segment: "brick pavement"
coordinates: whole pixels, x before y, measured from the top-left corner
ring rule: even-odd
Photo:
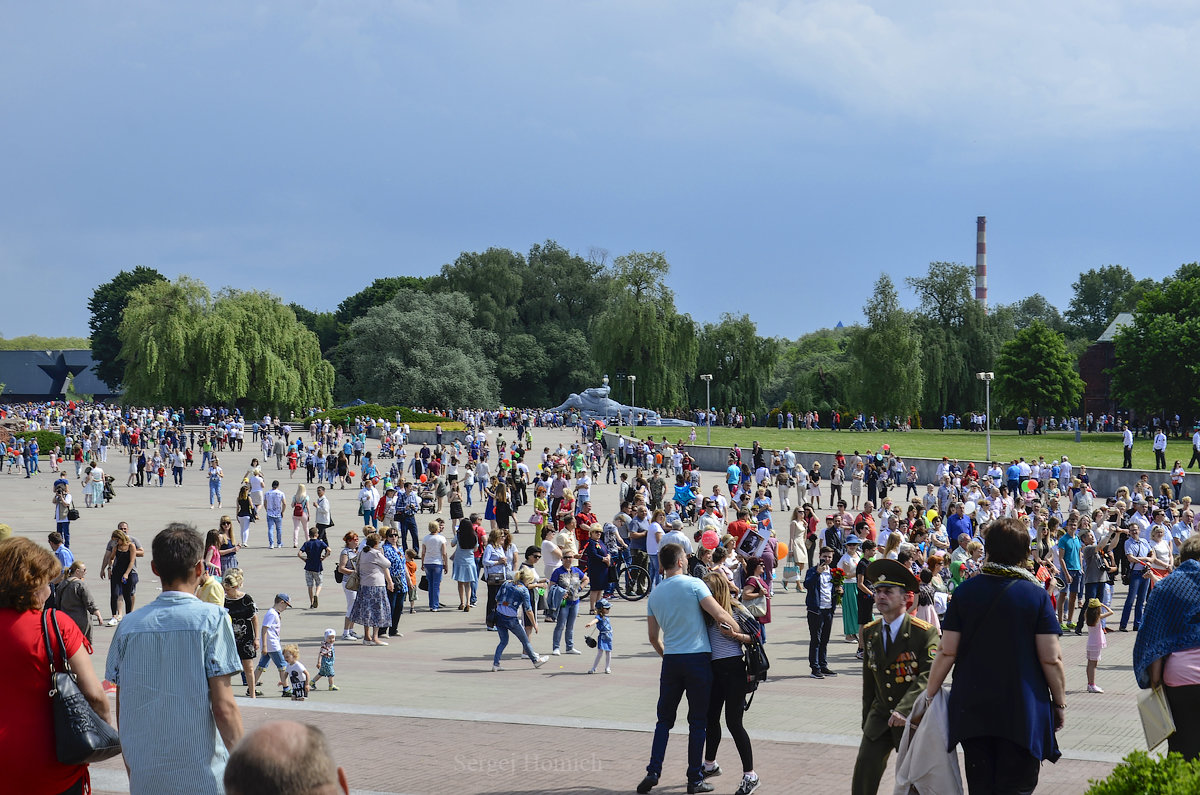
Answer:
[[[471,748],[484,747],[498,731],[493,721],[518,720],[531,742],[516,747],[554,747],[557,755],[593,745],[589,732],[605,738],[600,746],[623,749],[599,780],[579,769],[554,788],[610,786],[621,792],[637,783],[645,760],[657,691],[657,659],[645,639],[644,603],[616,602],[614,609],[615,647],[612,677],[587,677],[591,656],[555,658],[537,673],[518,660],[511,644],[504,673],[488,672],[496,635],[484,632],[482,610],[460,613],[451,608],[434,615],[422,609],[400,621],[405,636],[384,649],[341,644],[338,654],[339,694],[317,695],[307,712],[341,741],[355,742],[339,729],[355,710],[399,710],[393,713],[362,716],[364,733],[375,731],[419,748],[441,736],[441,747],[429,751],[433,760],[460,735]],[[819,682],[807,678],[807,631],[801,594],[778,594],[769,631],[772,674],[747,717],[748,730],[762,743],[762,769],[772,788],[827,782],[834,791],[847,787],[857,741],[861,685],[853,645],[832,641],[830,663],[843,676]],[[1039,791],[1083,792],[1087,777],[1100,775],[1124,754],[1144,746],[1135,706],[1136,689],[1129,665],[1134,635],[1113,633],[1099,672],[1104,695],[1085,693],[1084,640],[1070,635],[1062,641],[1068,668],[1068,724],[1059,737],[1066,759],[1047,768]],[[97,577],[103,546],[118,519],[125,519],[147,548],[155,530],[169,520],[189,520],[203,530],[215,525],[220,512],[207,509],[207,488],[194,468],[186,473],[184,488],[123,488],[119,458],[112,455],[108,469],[118,475],[117,500],[104,509],[84,509],[73,530],[73,551],[91,564],[88,582],[103,613],[107,616],[107,583]],[[305,605],[302,569],[291,548],[269,551],[262,546],[265,527],[253,525],[252,547],[239,553],[248,589],[264,610],[274,592],[289,591],[297,605]],[[31,479],[0,475],[0,519],[42,543],[51,529],[49,476]],[[283,619],[284,640],[301,643],[304,662],[312,667],[323,628],[340,628],[345,601],[329,574],[319,610],[288,610]],[[356,788],[403,792],[436,792],[446,771],[431,763],[427,774],[376,780],[372,765],[346,762]],[[332,491],[336,531],[355,529],[355,489]],[[244,453],[222,455],[230,492],[225,511],[231,513],[233,492],[252,455],[248,447]],[[606,518],[616,511],[616,487],[599,483],[592,488],[597,515]],[[138,603],[156,597],[156,582],[144,560]],[[96,668],[101,671],[112,630],[96,629]],[[535,431],[535,449],[574,437],[567,432]],[[481,702],[499,682],[513,700],[484,708]],[[512,791],[485,776],[462,791]],[[269,479],[278,475],[289,496],[302,477],[291,481],[269,463],[264,472]],[[550,650],[549,625],[543,623],[533,645],[542,652]],[[248,725],[258,718],[264,708],[245,702]],[[339,718],[331,718],[319,705],[336,700]],[[521,548],[533,541],[526,524],[516,538]],[[536,724],[548,721],[557,726],[543,739]],[[814,782],[802,777],[818,766],[821,771]],[[775,513],[776,526],[786,528],[787,516]],[[292,709],[273,700],[271,709]],[[395,728],[395,715],[408,716]],[[460,770],[466,783],[474,773]],[[1123,590],[1113,606],[1123,605]]]
[[[650,745],[649,726],[623,730],[552,726],[537,722],[537,715],[513,724],[474,720],[467,713],[456,719],[356,714],[352,711],[327,712],[290,704],[243,710],[247,730],[269,720],[288,719],[321,725],[330,737],[336,759],[345,768],[353,790],[371,793],[443,793],[449,791],[473,793],[630,793],[644,773]],[[763,782],[760,793],[845,792],[857,750],[856,746],[754,739],[755,768]],[[1108,764],[1064,759],[1056,765],[1043,764],[1038,794],[1073,795],[1086,791],[1087,779],[1106,776]],[[677,732],[670,740],[662,782],[655,792],[678,793],[685,791],[685,737]],[[740,764],[727,737],[718,756],[726,771],[713,781],[718,793],[733,793],[739,782]],[[97,793],[128,791],[123,786],[124,772],[118,759],[92,768]],[[895,782],[891,765],[880,791],[889,792]]]

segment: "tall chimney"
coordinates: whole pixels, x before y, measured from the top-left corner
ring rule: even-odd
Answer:
[[[987,310],[987,265],[986,242],[986,216],[978,216],[977,221],[977,248],[975,282],[975,297],[985,311]]]

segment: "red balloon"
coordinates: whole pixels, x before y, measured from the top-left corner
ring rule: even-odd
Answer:
[[[1039,486],[1038,480],[1033,479],[1029,479],[1027,482],[1031,491],[1036,490]]]
[[[421,474],[419,478],[420,483],[424,483],[427,481],[427,477],[425,474]]]

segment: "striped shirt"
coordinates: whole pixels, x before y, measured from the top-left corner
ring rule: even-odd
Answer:
[[[117,627],[107,659],[106,677],[118,686],[121,741],[132,793],[222,795],[223,776],[228,754],[217,728],[209,701],[209,679],[241,671],[228,611],[181,592],[167,590],[149,604],[129,614]]]

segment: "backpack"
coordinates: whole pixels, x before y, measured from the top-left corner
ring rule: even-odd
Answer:
[[[748,711],[760,683],[766,681],[770,665],[769,659],[765,652],[762,629],[762,625],[747,612],[740,610],[735,610],[733,614],[739,625],[740,630],[752,638],[752,642],[746,645],[743,652],[747,675],[747,698],[744,704],[744,710]]]

